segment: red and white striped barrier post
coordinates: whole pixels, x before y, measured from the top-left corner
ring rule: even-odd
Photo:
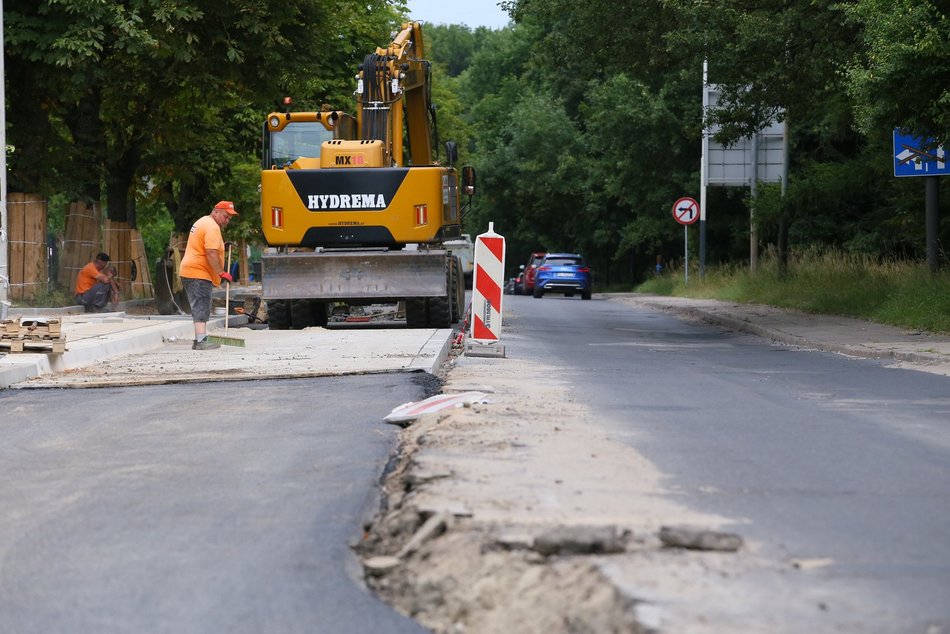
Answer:
[[[500,339],[502,323],[502,307],[505,252],[505,238],[494,232],[493,223],[489,223],[488,231],[476,237],[474,252],[474,272],[471,311],[471,325],[470,342],[466,349],[466,354],[476,356],[504,356],[504,347],[497,345]]]

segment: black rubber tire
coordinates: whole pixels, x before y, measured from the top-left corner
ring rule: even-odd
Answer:
[[[410,328],[423,328],[427,326],[427,317],[426,302],[425,298],[409,298],[405,300],[405,309],[407,326]]]
[[[532,293],[534,298],[542,298],[543,294],[543,292],[541,288],[537,286],[535,286]]]
[[[296,330],[307,328],[313,325],[313,320],[311,304],[311,300],[304,300],[296,299],[290,301],[290,307],[291,327]]]
[[[311,316],[312,326],[325,327],[328,325],[329,317],[329,306],[327,302],[315,300],[310,300]]]
[[[287,330],[291,328],[290,310],[287,300],[270,300],[266,302],[268,319],[268,328],[271,330]]]
[[[452,303],[449,297],[430,297],[425,300],[427,305],[428,317],[427,326],[437,328],[446,328],[451,326],[451,313]]]
[[[583,291],[582,294],[582,300],[590,300],[592,295],[592,291]]]
[[[315,301],[313,309],[314,311],[314,325],[322,327],[326,327],[329,322],[330,302],[321,302]]]
[[[464,298],[464,288],[461,275],[461,267],[457,257],[452,256],[445,259],[446,289],[446,296],[440,297],[431,297],[426,299],[427,311],[427,323],[429,327],[442,328],[447,328],[460,319],[461,305],[465,299],[459,299],[459,293]]]
[[[292,329],[302,329],[314,326],[321,327],[326,327],[328,323],[328,304],[322,301],[308,299],[294,300],[290,301],[291,323]]]

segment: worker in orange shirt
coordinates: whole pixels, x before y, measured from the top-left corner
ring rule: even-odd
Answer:
[[[219,344],[207,341],[207,324],[211,313],[213,288],[220,285],[222,279],[232,283],[232,276],[225,269],[225,245],[221,231],[237,213],[232,201],[219,201],[209,214],[198,219],[191,228],[184,255],[180,265],[179,272],[191,309],[194,326],[195,338],[191,348],[195,350],[207,350],[219,348]]]
[[[111,300],[114,309],[118,310],[118,299],[119,295],[118,286],[115,280],[115,269],[109,264],[111,256],[101,251],[95,256],[94,260],[86,264],[77,275],[75,290],[76,299],[77,303],[83,306],[86,312],[105,312],[107,303]]]

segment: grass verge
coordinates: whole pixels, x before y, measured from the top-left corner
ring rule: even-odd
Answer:
[[[844,315],[905,328],[940,334],[950,334],[950,271],[931,274],[923,262],[879,261],[864,257],[832,252],[807,254],[790,259],[787,276],[779,277],[777,262],[771,253],[761,260],[757,272],[751,273],[747,265],[707,267],[703,278],[690,266],[688,285],[682,269],[674,269],[663,275],[649,280],[635,288],[637,292],[686,297],[716,299],[741,303],[752,302],[796,309],[810,313]]]

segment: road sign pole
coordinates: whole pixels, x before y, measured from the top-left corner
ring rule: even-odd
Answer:
[[[684,250],[685,256],[684,260],[685,264],[684,269],[684,285],[688,286],[688,272],[689,268],[688,247],[688,225],[684,225]]]
[[[927,266],[932,273],[936,273],[940,267],[939,254],[940,250],[939,239],[939,177],[950,174],[950,162],[947,158],[945,146],[936,139],[903,134],[899,128],[895,128],[893,134],[894,177],[924,177],[925,185],[925,217]]]
[[[700,202],[699,239],[699,273],[701,281],[705,279],[706,241],[706,201],[708,177],[707,168],[709,147],[707,126],[708,92],[707,88],[708,78],[708,60],[704,58],[703,63],[703,128],[701,150],[700,181],[701,179]]]
[[[695,199],[688,197],[682,197],[675,202],[672,209],[674,220],[684,226],[684,249],[685,257],[684,278],[685,284],[688,284],[688,226],[696,222],[700,217],[700,205]]]

